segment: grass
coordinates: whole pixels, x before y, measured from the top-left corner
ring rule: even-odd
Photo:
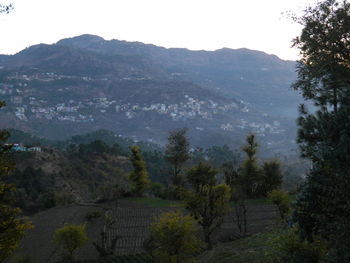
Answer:
[[[210,251],[204,252],[199,258],[199,262],[204,263],[263,263],[268,262],[269,256],[268,258],[267,251],[269,250],[268,241],[272,239],[275,233],[272,232],[266,232],[253,235],[248,237],[242,238],[232,242],[219,244]]]
[[[246,200],[246,204],[255,205],[269,205],[274,204],[266,197],[263,197],[259,198],[255,198]],[[294,201],[296,199],[296,195],[289,195],[290,202]],[[235,203],[231,202],[231,206],[232,205]]]
[[[169,207],[183,207],[184,205],[181,201],[173,200],[169,200],[158,198],[150,198],[146,197],[138,198],[134,197],[136,198],[130,198],[126,199],[129,200],[139,204],[146,205],[152,207],[158,208]]]

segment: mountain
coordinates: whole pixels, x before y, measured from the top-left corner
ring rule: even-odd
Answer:
[[[116,136],[126,136],[134,139],[164,144],[169,131],[175,128],[188,127],[192,145],[207,146],[215,144],[240,144],[248,132],[255,132],[261,137],[263,146],[274,150],[293,148],[295,135],[294,112],[301,99],[288,88],[295,78],[294,67],[296,62],[280,60],[278,57],[261,52],[244,49],[222,49],[215,51],[192,51],[185,49],[169,49],[141,43],[115,40],[107,41],[97,36],[83,35],[76,37],[62,40],[52,45],[39,44],[28,48],[12,56],[0,56],[0,94],[8,105],[0,116],[1,126],[19,129],[52,139],[62,139],[75,135],[103,128],[115,132]]]
[[[77,37],[64,39],[56,43],[59,45],[80,48],[102,54],[111,55],[111,54],[138,55],[146,58],[154,64],[165,70],[169,74],[175,78],[193,82],[203,87],[217,91],[218,90],[231,97],[241,99],[252,104],[257,108],[273,115],[278,107],[279,112],[288,116],[295,116],[296,110],[295,105],[302,101],[299,95],[290,89],[290,85],[295,79],[295,61],[283,61],[274,55],[268,55],[263,52],[246,49],[238,49],[236,50],[225,48],[214,51],[195,51],[179,48],[172,48],[168,49],[152,45],[148,45],[138,42],[129,42],[116,40],[106,41],[102,38],[91,35],[84,35]]]

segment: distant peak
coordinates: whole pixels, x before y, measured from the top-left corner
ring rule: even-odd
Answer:
[[[100,42],[105,41],[105,39],[99,36],[90,34],[84,34],[82,35],[70,38],[66,38],[59,41],[55,44],[63,44],[69,42],[69,43],[82,42]]]
[[[105,39],[99,36],[90,34],[85,34],[78,36],[72,38],[74,39],[89,40],[102,41],[106,40]]]

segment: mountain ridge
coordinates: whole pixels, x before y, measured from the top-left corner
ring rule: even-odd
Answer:
[[[150,44],[144,44],[140,42],[130,42],[115,40],[104,40],[100,37],[96,42],[96,36],[90,35],[85,35],[57,41],[56,45],[73,46],[104,54],[136,54],[147,57],[153,64],[162,68],[169,74],[173,76],[180,76],[182,80],[187,80],[209,89],[218,89],[227,96],[236,97],[253,104],[263,111],[273,115],[276,109],[270,109],[269,104],[264,99],[254,98],[257,90],[250,86],[260,87],[264,92],[268,92],[269,88],[274,90],[266,96],[272,96],[274,103],[282,107],[289,105],[289,109],[295,108],[295,105],[301,101],[301,97],[289,89],[290,84],[294,81],[296,77],[294,61],[287,61],[280,59],[274,55],[269,55],[261,51],[250,50],[245,48],[239,49],[229,49],[225,48],[214,51],[193,51],[183,48],[165,48]],[[250,81],[253,75],[254,81]],[[296,116],[296,110],[294,110],[294,116]],[[93,42],[88,40],[93,38]]]

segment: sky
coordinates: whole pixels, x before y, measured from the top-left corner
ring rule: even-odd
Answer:
[[[63,38],[71,37],[83,34],[92,34],[100,36],[107,40],[114,39],[130,41],[137,41],[169,48],[173,47],[186,48],[193,50],[214,50],[222,48],[246,48],[263,51],[269,54],[274,54],[283,59],[298,60],[298,51],[291,47],[292,39],[301,33],[301,26],[293,22],[285,13],[290,12],[301,14],[302,10],[309,4],[315,3],[315,0],[97,0],[0,0],[1,5],[11,2],[14,6],[12,13],[0,15],[1,36],[0,47],[0,54],[14,54],[29,46],[41,43],[52,44]]]

